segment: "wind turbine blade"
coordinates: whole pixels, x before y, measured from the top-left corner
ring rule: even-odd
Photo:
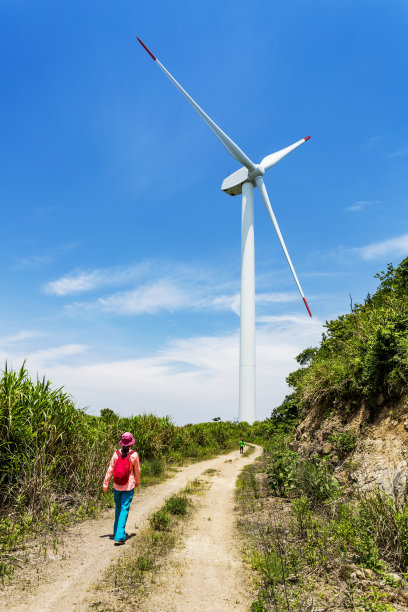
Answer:
[[[265,206],[274,226],[292,273],[304,302],[304,303],[311,318],[312,315],[298,279],[281,233],[275,216],[271,206],[267,191],[265,185],[261,176],[256,177],[256,183],[259,190]]]
[[[219,127],[203,110],[194,100],[182,87],[166,69],[156,57],[141,40],[138,36],[138,40],[143,47],[169,79],[188,101],[203,119],[218,138],[230,154],[241,164],[250,170],[254,169],[255,165],[246,155]]]
[[[306,137],[283,149],[269,155],[264,158],[261,163],[262,168],[266,171],[295,149],[297,148],[305,142],[310,139],[310,136],[306,136]]]

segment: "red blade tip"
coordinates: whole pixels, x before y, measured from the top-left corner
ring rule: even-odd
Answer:
[[[310,310],[307,302],[305,297],[303,297],[303,300],[308,312],[310,316],[311,318],[312,316],[312,314]]]
[[[138,36],[137,39],[139,42],[147,52],[152,58],[155,62],[156,61],[156,57],[154,55],[142,41]]]
[[[310,139],[311,137],[310,136],[306,136],[304,139],[304,141],[306,141]]]

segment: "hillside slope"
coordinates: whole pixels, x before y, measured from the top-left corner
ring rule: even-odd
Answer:
[[[375,275],[381,281],[374,295],[368,295],[364,303],[352,306],[350,313],[325,324],[326,329],[319,347],[306,349],[298,358],[301,368],[287,378],[294,391],[285,404],[295,407],[303,420],[297,428],[293,448],[308,456],[329,456],[337,478],[345,484],[357,485],[363,490],[379,487],[402,503],[407,497],[408,407],[407,391],[408,375],[408,257],[396,269],[390,264],[386,271]]]

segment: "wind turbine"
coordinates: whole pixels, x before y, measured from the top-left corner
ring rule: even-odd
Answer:
[[[291,152],[308,140],[310,135],[283,149],[266,156],[259,164],[254,164],[244,152],[227,136],[182,87],[141,40],[138,36],[139,42],[164,73],[193,107],[219,139],[230,154],[235,159],[243,166],[235,172],[224,179],[221,189],[228,194],[233,196],[242,194],[241,245],[241,296],[240,319],[240,360],[239,383],[239,420],[252,424],[255,419],[256,390],[255,363],[256,348],[255,339],[255,268],[254,245],[254,185],[258,188],[267,211],[273,224],[296,283],[310,317],[312,315],[298,279],[274,214],[263,179],[265,172]]]

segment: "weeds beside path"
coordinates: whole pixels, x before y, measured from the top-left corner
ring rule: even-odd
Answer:
[[[67,530],[63,540],[55,550],[45,550],[44,561],[37,566],[37,570],[26,574],[23,581],[3,588],[1,595],[5,609],[16,612],[25,610],[46,612],[57,609],[68,611],[74,610],[78,611],[87,609],[86,601],[90,587],[99,581],[105,571],[114,560],[124,555],[131,542],[124,547],[114,547],[109,537],[112,531],[113,510],[109,510],[97,520],[84,522]],[[147,526],[149,516],[161,506],[167,498],[181,490],[192,480],[198,477],[206,470],[221,470],[237,463],[237,469],[231,471],[232,482],[225,484],[224,488],[230,488],[232,497],[235,478],[242,464],[237,450],[227,455],[223,455],[211,460],[193,464],[181,469],[172,479],[146,489],[142,487],[138,490],[132,503],[128,521],[128,531],[137,542],[137,533]],[[246,461],[250,461],[257,455],[253,455]]]

